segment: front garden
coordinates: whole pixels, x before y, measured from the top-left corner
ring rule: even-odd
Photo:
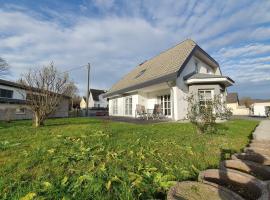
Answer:
[[[235,120],[217,125],[217,132],[213,134],[198,134],[194,126],[189,123],[164,123],[145,125],[139,125],[117,122],[110,122],[98,119],[82,118],[70,118],[68,119],[51,119],[47,121],[45,126],[37,129],[31,126],[31,121],[19,121],[8,123],[0,122],[0,199],[103,199],[149,199],[153,198],[164,199],[168,189],[175,181],[196,179],[199,171],[209,168],[216,168],[220,160],[226,158],[231,152],[240,151],[248,142],[251,134],[258,123],[257,121]]]

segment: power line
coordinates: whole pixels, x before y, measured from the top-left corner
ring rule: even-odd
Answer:
[[[78,70],[88,66],[89,65],[84,65],[76,67],[75,67],[65,71],[58,73],[60,74],[67,73],[71,71]]]

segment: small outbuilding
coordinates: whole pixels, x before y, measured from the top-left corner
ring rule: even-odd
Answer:
[[[257,116],[265,117],[269,117],[270,115],[270,100],[266,101],[260,102],[255,102],[251,105],[251,109],[252,115]]]
[[[244,105],[240,105],[238,95],[238,93],[228,93],[226,97],[226,103],[228,108],[230,108],[234,116],[235,115],[250,115],[250,109],[248,108]]]
[[[89,94],[89,101],[88,106],[90,109],[99,108],[106,108],[108,107],[108,103],[106,99],[105,97],[104,99],[104,95],[106,92],[106,90],[94,89],[90,89]],[[82,97],[80,104],[80,108],[82,109],[86,109],[87,105],[86,97]]]
[[[28,104],[29,99],[28,98],[28,94],[30,92],[26,90],[24,86],[18,83],[13,82],[1,79],[0,80],[0,120],[11,120],[28,119],[32,119],[33,115],[33,113],[30,108]],[[62,99],[61,103],[57,106],[56,110],[49,116],[51,117],[68,117],[69,107],[70,98],[64,96]]]

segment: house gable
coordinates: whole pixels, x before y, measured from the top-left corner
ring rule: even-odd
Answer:
[[[119,94],[132,91],[140,88],[167,81],[174,80],[179,76],[184,69],[191,58],[195,56],[199,58],[203,64],[206,62],[214,69],[219,69],[218,63],[197,45],[194,41],[190,40],[186,40],[181,43],[173,47],[168,50],[163,52],[157,56],[141,64],[125,76],[119,81],[115,84],[112,87],[106,94],[105,96],[110,97]]]

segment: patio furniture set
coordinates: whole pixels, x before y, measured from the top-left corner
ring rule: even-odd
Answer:
[[[145,106],[138,104],[136,106],[135,116],[136,118],[149,120],[151,117],[154,121],[154,119],[159,119],[164,118],[164,116],[161,109],[161,105],[160,104],[156,104],[154,105],[154,109],[146,109]]]

